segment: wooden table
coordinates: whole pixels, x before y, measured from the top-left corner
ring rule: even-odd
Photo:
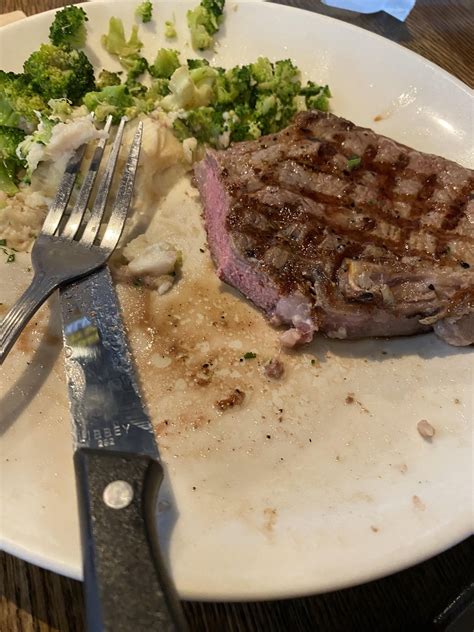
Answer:
[[[230,632],[340,632],[402,632],[446,629],[432,620],[474,579],[474,542],[472,538],[429,561],[384,579],[350,589],[313,597],[283,601],[251,603],[184,603],[185,611],[193,631]],[[384,13],[365,16],[328,8],[313,0],[280,0],[280,4],[287,4],[310,9],[345,20],[394,40],[433,61],[470,85],[474,85],[473,21],[472,0],[419,0],[405,23],[400,23]],[[81,632],[84,628],[84,617],[82,587],[80,583],[40,569],[3,553],[0,558],[0,632]],[[0,0],[0,13],[20,9],[28,15],[64,5],[64,0]],[[473,632],[474,624],[471,620],[462,630]]]

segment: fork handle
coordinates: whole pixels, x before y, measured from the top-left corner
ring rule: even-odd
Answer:
[[[49,277],[47,278],[41,274],[36,273],[30,285],[23,294],[7,313],[0,326],[0,366],[24,328],[33,315],[53,291],[58,287],[59,283],[58,279]]]

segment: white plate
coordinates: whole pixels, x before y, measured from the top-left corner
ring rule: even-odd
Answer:
[[[286,357],[286,378],[273,384],[262,378],[259,363],[277,348],[277,334],[251,306],[217,282],[207,255],[198,251],[204,240],[196,201],[174,186],[161,208],[160,231],[187,249],[182,283],[167,296],[141,307],[138,293],[120,291],[149,406],[157,427],[171,483],[158,521],[174,577],[182,597],[200,599],[247,599],[279,597],[330,590],[372,579],[428,558],[466,537],[472,531],[472,352],[449,347],[431,335],[387,341],[331,342],[319,337],[310,348]],[[471,97],[466,86],[422,58],[376,35],[319,15],[269,4],[248,3],[229,8],[216,59],[221,66],[249,62],[262,53],[273,58],[292,57],[311,79],[331,85],[333,111],[423,150],[432,151],[466,164],[470,163]],[[1,539],[5,550],[50,569],[79,578],[81,567],[66,396],[55,322],[50,323],[48,340],[43,340],[48,311],[43,309],[1,370]],[[1,66],[17,70],[29,52],[46,40],[52,13],[36,16],[1,30]],[[88,4],[92,60],[111,66],[98,44],[110,14],[131,22],[136,2]],[[160,24],[175,12],[181,43],[185,39],[184,4],[161,4],[157,26],[141,27],[149,56],[162,44]],[[7,269],[1,262],[1,301],[9,304],[28,281],[27,256]],[[218,415],[212,403],[236,384],[248,393],[241,410]],[[192,369],[211,356],[218,367],[210,387],[198,387],[193,380]],[[429,444],[418,435],[415,424],[424,417],[436,427],[435,439]],[[169,235],[169,218],[176,214],[183,219],[183,234]],[[244,351],[257,351],[257,360],[238,362]],[[177,360],[180,350],[191,359]],[[350,392],[354,403],[345,403]]]

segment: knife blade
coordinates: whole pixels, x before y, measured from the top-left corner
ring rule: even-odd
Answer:
[[[181,606],[160,554],[155,516],[158,492],[164,475],[151,421],[145,409],[125,335],[119,304],[108,268],[104,268],[62,289],[60,295],[66,372],[72,420],[73,444],[81,530],[88,629],[99,632],[137,632],[153,630],[174,631],[187,629]]]

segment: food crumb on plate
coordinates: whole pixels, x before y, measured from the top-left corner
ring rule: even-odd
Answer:
[[[236,387],[230,396],[224,399],[216,401],[215,405],[222,411],[224,411],[237,405],[242,404],[245,398],[245,393]]]
[[[264,372],[267,377],[275,379],[279,379],[283,376],[284,372],[284,365],[279,359],[274,357],[270,359],[270,360],[264,367]]]
[[[426,506],[422,500],[417,495],[413,495],[412,497],[412,501],[415,508],[419,510],[424,511],[426,508]]]
[[[419,434],[425,439],[429,440],[433,438],[435,434],[435,428],[425,419],[421,419],[417,424],[417,429]]]

